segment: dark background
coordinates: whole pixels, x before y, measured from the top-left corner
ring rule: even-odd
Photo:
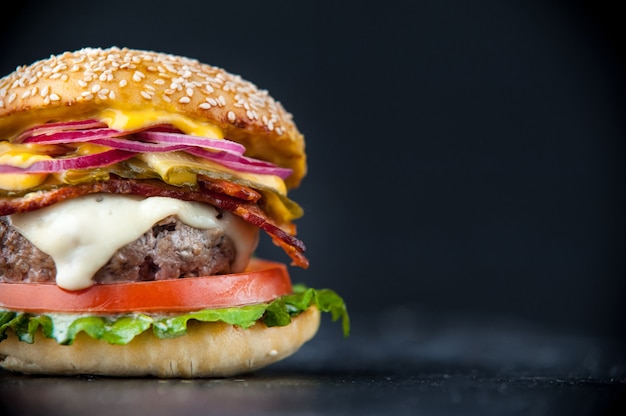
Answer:
[[[308,271],[292,270],[294,279],[316,287],[332,287],[345,297],[352,313],[354,333],[369,331],[371,316],[380,313],[382,321],[417,315],[422,323],[432,316],[478,316],[525,322],[559,332],[624,339],[624,189],[624,57],[617,11],[603,5],[566,1],[345,1],[105,1],[13,1],[0,18],[0,73],[62,51],[86,47],[124,46],[186,55],[230,70],[266,89],[292,113],[307,140],[310,174],[292,196],[307,212],[298,224],[312,264]],[[282,261],[287,259],[266,240],[259,253]]]

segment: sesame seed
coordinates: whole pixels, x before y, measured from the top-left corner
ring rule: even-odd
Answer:
[[[151,94],[147,92],[142,90],[140,93],[140,95],[146,99],[150,100],[152,99],[152,95]]]
[[[138,82],[145,78],[145,74],[144,74],[140,71],[135,71],[132,77],[133,81]]]
[[[165,83],[166,82],[162,79],[157,79],[152,82],[156,85],[164,85]]]
[[[204,102],[199,105],[199,108],[206,110],[210,109],[211,107],[210,103]]]
[[[185,104],[190,103],[191,99],[187,96],[183,96],[177,101],[180,103]]]
[[[60,96],[58,94],[54,93],[53,93],[49,95],[50,99],[50,100],[54,101],[58,101],[60,100]]]
[[[48,95],[49,93],[49,86],[45,86],[45,87],[41,89],[40,94],[41,97],[44,97]]]
[[[232,123],[234,123],[236,121],[236,117],[234,112],[233,111],[229,111],[227,114],[228,120]]]
[[[57,73],[62,71],[68,68],[67,67],[67,66],[61,63],[59,63],[53,68],[52,72]]]
[[[100,91],[101,87],[99,84],[94,84],[91,88],[91,92],[95,94],[96,93],[99,91]]]
[[[127,80],[125,79],[121,79],[118,84],[120,88],[122,88],[126,86],[127,84]]]
[[[170,97],[166,95],[162,95],[162,99],[167,102],[170,103],[171,101]]]

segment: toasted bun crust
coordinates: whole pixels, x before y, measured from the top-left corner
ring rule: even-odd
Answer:
[[[294,353],[317,332],[320,320],[320,311],[313,306],[293,319],[290,325],[282,327],[268,327],[259,322],[247,330],[223,323],[201,323],[190,320],[187,335],[170,339],[158,339],[149,331],[144,332],[126,345],[113,345],[94,339],[81,332],[71,346],[58,345],[55,340],[49,339],[37,332],[34,344],[21,343],[12,332],[0,345],[0,366],[7,370],[29,374],[74,375],[84,374],[126,377],[154,376],[161,378],[180,378],[223,377],[250,372],[278,361]]]
[[[223,70],[188,58],[156,52],[116,48],[102,49],[87,48],[73,52],[68,52],[18,68],[0,80],[0,139],[7,139],[21,129],[50,121],[82,119],[99,110],[112,107],[129,110],[151,109],[183,114],[196,120],[210,122],[221,127],[227,138],[242,143],[247,149],[247,155],[272,162],[283,167],[291,168],[294,172],[286,181],[288,187],[297,186],[306,172],[306,160],[303,137],[294,123],[291,115],[264,90],[260,90],[253,84]]]

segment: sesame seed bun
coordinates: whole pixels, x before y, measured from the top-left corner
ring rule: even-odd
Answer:
[[[73,375],[85,374],[130,377],[152,376],[166,378],[222,377],[251,372],[288,357],[315,335],[320,323],[320,311],[313,306],[293,319],[290,325],[267,328],[263,323],[256,323],[252,328],[244,329],[223,323],[203,323],[190,321],[187,334],[177,338],[159,339],[150,331],[142,333],[126,345],[113,345],[94,339],[80,332],[72,345],[61,345],[37,332],[33,345],[22,342],[12,333],[8,333],[8,338],[0,344],[0,366],[7,370],[30,374]]]
[[[297,186],[306,172],[306,159],[303,135],[299,132],[290,114],[264,90],[259,89],[253,84],[223,70],[188,58],[156,52],[116,48],[102,49],[87,48],[72,52],[68,52],[18,68],[0,80],[0,138],[7,139],[26,127],[51,121],[83,119],[100,110],[112,107],[128,110],[140,110],[146,108],[181,114],[196,120],[212,123],[220,127],[228,138],[244,145],[248,156],[268,161],[293,170],[293,174],[285,181],[289,188]]]

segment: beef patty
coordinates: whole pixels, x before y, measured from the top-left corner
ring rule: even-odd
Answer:
[[[157,223],[137,240],[117,250],[110,260],[93,277],[94,281],[102,283],[161,280],[229,273],[236,254],[234,243],[219,229],[201,230],[188,226],[173,215]],[[12,227],[8,217],[0,217],[0,282],[55,282],[56,270],[53,259],[35,246]]]

